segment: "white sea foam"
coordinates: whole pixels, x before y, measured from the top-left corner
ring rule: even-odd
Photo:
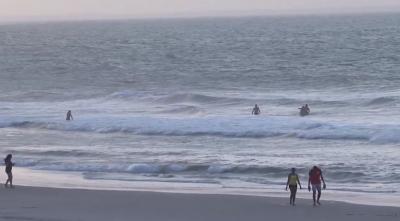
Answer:
[[[31,119],[28,120],[0,121],[0,127],[31,128],[54,130],[84,132],[109,133],[129,133],[143,135],[193,136],[215,136],[245,138],[261,138],[283,136],[304,139],[356,140],[362,140],[379,144],[392,143],[398,143],[400,140],[397,135],[400,130],[400,126],[392,125],[364,125],[333,122],[327,122],[295,117],[221,117],[177,118],[149,117],[115,117],[106,116],[98,117],[82,118],[71,122],[57,121],[47,121],[39,119],[35,120]]]

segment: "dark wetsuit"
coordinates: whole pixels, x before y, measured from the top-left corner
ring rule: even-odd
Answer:
[[[6,164],[5,171],[7,174],[8,174],[12,172],[12,168],[13,164],[11,161],[12,160],[5,160],[5,166]]]
[[[68,121],[73,120],[73,117],[71,111],[68,111],[67,113],[66,120]]]
[[[254,107],[256,108],[253,108],[252,114],[257,115],[259,115],[261,111],[260,110],[258,107]]]

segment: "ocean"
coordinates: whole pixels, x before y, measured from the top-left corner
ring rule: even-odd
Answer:
[[[138,186],[142,182],[185,184],[211,184],[222,188],[283,190],[290,168],[296,167],[305,188],[308,180],[308,171],[314,164],[321,167],[330,191],[345,193],[360,193],[368,195],[400,196],[400,14],[372,14],[368,15],[292,16],[228,18],[167,19],[0,24],[0,155],[12,154],[17,167],[43,171],[77,172],[85,179],[95,181],[107,180],[131,182]],[[298,108],[305,103],[310,104],[311,114],[300,118]],[[256,116],[250,114],[255,103],[261,107],[261,114]],[[65,121],[66,110],[72,110],[73,121]]]

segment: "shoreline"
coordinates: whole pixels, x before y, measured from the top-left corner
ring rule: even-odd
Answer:
[[[290,220],[294,218],[300,221],[315,219],[330,221],[343,220],[362,221],[370,221],[381,220],[386,221],[397,220],[400,216],[400,207],[370,206],[327,201],[322,201],[322,206],[313,207],[310,201],[298,198],[296,207],[291,207],[285,198],[271,197],[213,194],[170,193],[160,192],[128,191],[103,190],[69,189],[37,187],[27,187],[17,186],[13,189],[0,188],[0,194],[2,198],[0,205],[2,209],[0,213],[0,220],[52,220],[63,221],[82,220],[89,221],[94,220],[98,221],[107,220],[143,220],[150,221],[154,220],[173,221],[202,221],[206,220],[211,221],[254,220]]]
[[[139,181],[104,180],[90,179],[85,179],[82,173],[78,172],[69,172],[51,171],[35,170],[24,168],[14,168],[14,185],[26,188],[44,188],[70,190],[86,190],[132,192],[148,192],[159,193],[182,194],[205,195],[220,195],[233,196],[279,198],[287,200],[289,196],[289,192],[284,190],[284,186],[282,186],[282,191],[274,189],[262,188],[244,188],[224,187],[218,184],[181,183],[169,182]],[[386,195],[369,193],[345,192],[328,190],[323,191],[321,201],[344,203],[356,205],[392,207],[396,207],[400,208],[400,198],[395,195],[390,197]],[[297,198],[306,201],[312,204],[312,194],[304,188],[298,191]],[[3,173],[0,177],[3,181],[5,177]]]

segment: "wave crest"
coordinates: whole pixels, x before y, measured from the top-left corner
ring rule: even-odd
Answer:
[[[396,102],[396,98],[392,97],[378,97],[380,98],[376,98],[372,100],[365,104],[368,106],[371,106],[387,104],[391,103]]]
[[[109,133],[129,133],[141,135],[191,136],[214,136],[244,138],[262,138],[282,136],[304,139],[356,140],[362,140],[379,144],[394,143],[400,143],[400,138],[397,136],[400,132],[400,125],[366,125],[344,124],[314,121],[310,119],[294,117],[218,117],[178,118],[134,117],[108,117],[102,117],[81,119],[70,122],[60,121],[55,121],[51,122],[24,120],[8,122],[0,122],[0,127],[33,128],[52,130],[84,132]]]

